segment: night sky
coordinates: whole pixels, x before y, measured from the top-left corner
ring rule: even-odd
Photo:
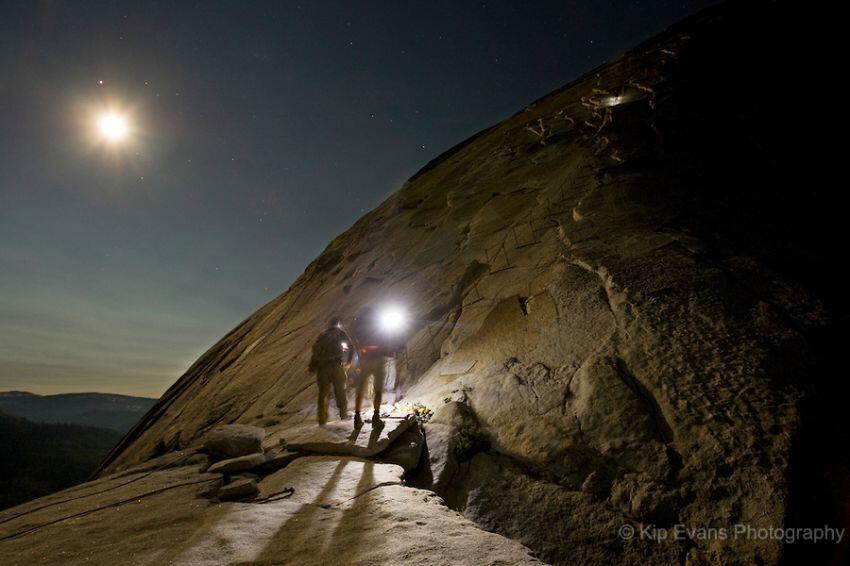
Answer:
[[[204,350],[257,308],[284,291],[326,244],[437,154],[705,6],[712,1],[444,2],[50,2],[0,0],[0,390],[16,389],[42,393],[97,391],[159,396]],[[126,115],[131,129],[122,143],[97,142],[95,122],[106,109]]]

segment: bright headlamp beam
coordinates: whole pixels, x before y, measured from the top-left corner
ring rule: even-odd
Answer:
[[[379,324],[382,329],[389,332],[394,332],[403,328],[406,322],[406,317],[404,311],[397,307],[387,307],[379,312]]]

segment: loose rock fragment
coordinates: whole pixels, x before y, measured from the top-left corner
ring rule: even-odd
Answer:
[[[262,452],[220,461],[210,466],[207,471],[210,473],[219,473],[226,474],[238,472],[258,467],[266,463],[266,457]]]
[[[222,458],[232,458],[261,452],[261,444],[265,434],[264,429],[247,425],[231,424],[217,427],[207,434],[203,443],[204,448],[210,455]]]

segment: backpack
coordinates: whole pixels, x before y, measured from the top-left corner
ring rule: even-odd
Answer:
[[[345,353],[342,346],[343,337],[341,332],[336,329],[329,329],[320,334],[312,348],[312,361],[319,361],[341,360]]]
[[[393,357],[395,348],[390,339],[382,334],[376,322],[367,318],[366,320],[361,320],[354,331],[358,341],[360,349],[359,354],[361,358],[384,357]]]

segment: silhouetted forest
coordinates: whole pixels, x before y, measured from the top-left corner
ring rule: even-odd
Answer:
[[[0,509],[10,507],[77,484],[86,480],[122,435],[112,430],[69,424],[50,424],[36,423],[0,412],[0,503]]]

